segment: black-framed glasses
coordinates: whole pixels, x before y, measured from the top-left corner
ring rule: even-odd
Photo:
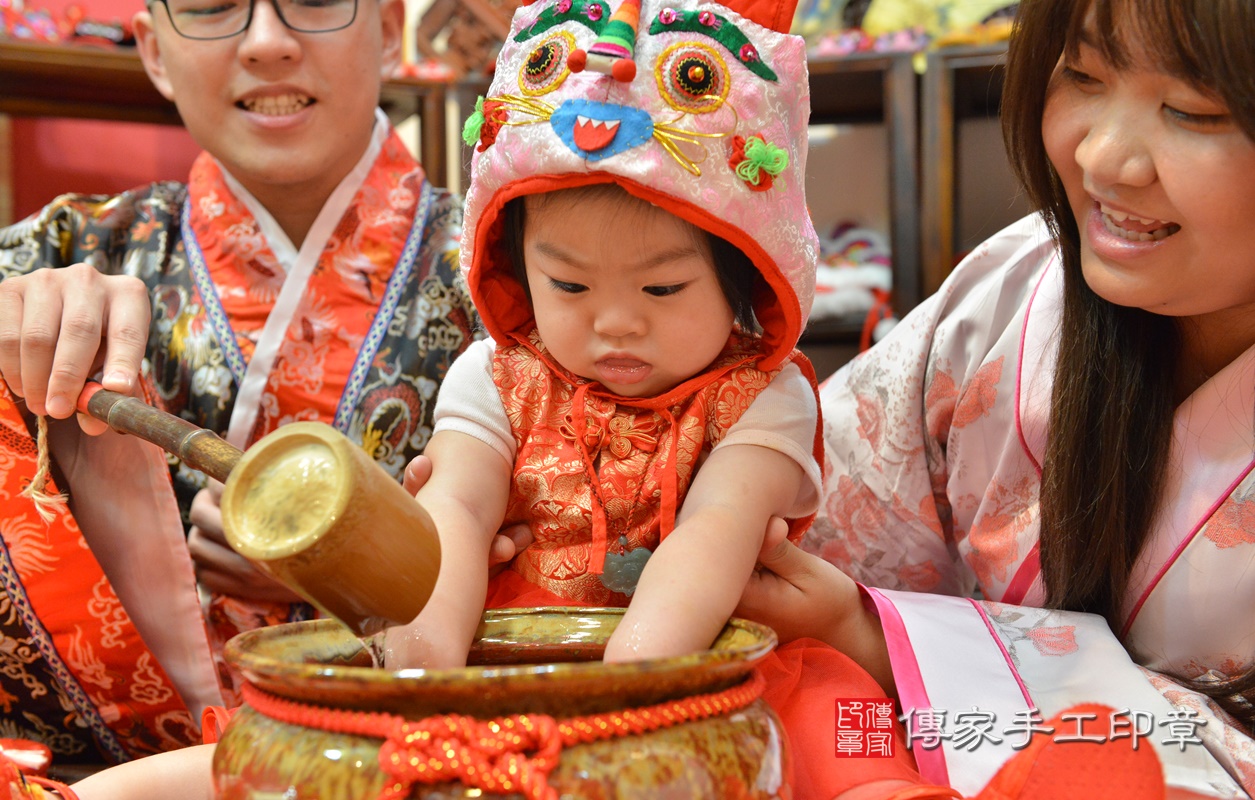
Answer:
[[[257,0],[151,0],[149,7],[156,3],[164,5],[175,31],[185,38],[203,40],[230,38],[244,32],[250,25]],[[358,0],[271,0],[278,17],[285,26],[294,31],[305,33],[320,33],[340,30],[352,24],[356,17]]]

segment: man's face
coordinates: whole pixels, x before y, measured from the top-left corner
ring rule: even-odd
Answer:
[[[359,0],[356,19],[345,29],[319,33],[299,33],[284,26],[270,0],[257,0],[248,30],[227,39],[191,40],[174,31],[166,7],[157,2],[134,18],[138,47],[151,79],[164,96],[174,101],[191,136],[266,205],[297,197],[323,201],[361,156],[370,138],[381,82],[399,62],[404,14],[402,0]]]

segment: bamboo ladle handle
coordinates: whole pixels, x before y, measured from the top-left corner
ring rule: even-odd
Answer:
[[[186,464],[224,483],[243,455],[242,451],[226,442],[215,433],[147,404],[138,398],[104,389],[100,384],[89,382],[78,398],[77,407],[79,411],[108,424],[114,430],[134,435],[158,446],[167,452],[177,456]]]
[[[409,623],[423,609],[434,587],[440,565],[440,545],[432,520],[411,494],[358,446],[332,427],[320,422],[297,422],[280,427],[242,452],[212,432],[132,398],[90,383],[78,398],[78,410],[107,423],[112,429],[139,437],[181,458],[185,463],[226,484],[220,503],[224,532],[233,549],[359,635],[368,635],[388,626]]]

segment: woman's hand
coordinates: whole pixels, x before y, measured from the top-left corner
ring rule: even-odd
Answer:
[[[759,557],[759,565],[746,587],[734,615],[771,626],[783,644],[801,638],[817,639],[843,652],[866,670],[891,697],[895,695],[895,685],[883,630],[875,613],[864,600],[857,584],[834,565],[797,547],[787,540],[787,525],[783,519],[771,518]]]
[[[815,638],[840,649],[840,643],[833,640],[848,605],[861,605],[856,584],[833,565],[797,547],[787,540],[788,526],[782,518],[772,517],[759,556],[759,564],[746,587],[735,615],[773,627],[782,644],[800,638]]]

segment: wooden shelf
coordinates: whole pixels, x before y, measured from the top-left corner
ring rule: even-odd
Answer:
[[[19,116],[51,116],[178,125],[182,124],[175,106],[159,94],[147,77],[137,53],[128,47],[114,50],[83,46],[66,46],[0,40],[0,113]],[[406,78],[389,80],[382,87],[380,105],[395,123],[416,114],[420,116],[421,146],[419,156],[427,173],[440,182],[447,182],[448,162],[445,150],[445,84]]]
[[[66,47],[32,43],[7,41],[0,44],[0,113],[23,116],[54,116],[181,125],[177,111],[152,86],[137,55],[131,50],[108,50],[85,47]]]
[[[879,122],[885,120],[886,110],[891,108],[887,92],[899,87],[888,85],[900,77],[912,77],[907,83],[915,83],[910,54],[858,53],[839,57],[811,57],[808,62],[813,122]],[[914,94],[908,85],[905,96]]]
[[[838,58],[813,58],[808,62],[813,123],[884,122],[889,145],[889,235],[891,251],[893,306],[897,314],[904,315],[923,299],[919,242],[919,115],[918,80],[914,70],[912,53],[860,53]]]
[[[805,344],[825,343],[835,341],[856,341],[861,337],[865,314],[858,314],[857,318],[847,317],[838,317],[812,318],[809,322],[801,337],[801,342]]]
[[[798,342],[798,347],[811,361],[816,371],[817,377],[822,381],[858,354],[865,316],[861,314],[854,318],[812,318]]]
[[[959,47],[940,49],[929,53],[921,93],[921,192],[920,231],[922,276],[925,295],[935,292],[953,266],[956,250],[956,151],[958,122],[964,118],[997,115],[1004,74],[1006,43],[993,45]]]

